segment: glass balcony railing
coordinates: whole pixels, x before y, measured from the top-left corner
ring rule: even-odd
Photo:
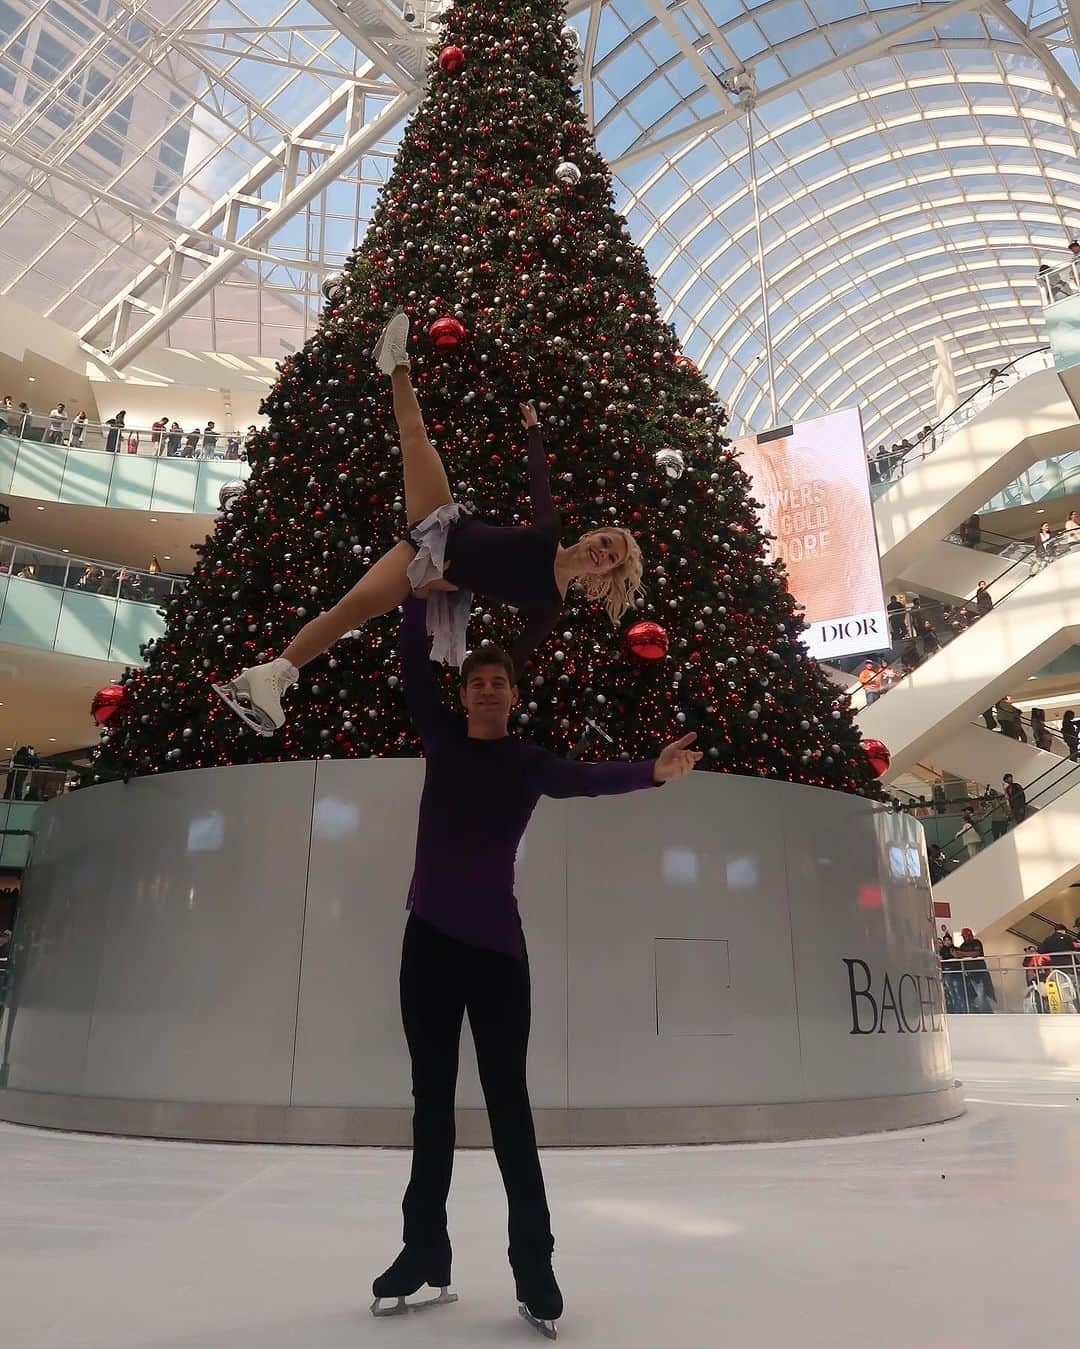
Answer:
[[[256,428],[233,432],[219,431],[211,423],[204,427],[184,429],[175,421],[164,427],[133,425],[113,419],[106,422],[91,421],[80,415],[35,412],[27,409],[0,406],[0,432],[21,441],[97,452],[209,460],[239,461],[245,458],[248,444]]]
[[[909,471],[922,463],[977,414],[983,411],[1003,392],[1024,377],[1041,370],[1051,368],[1054,363],[1050,347],[1046,346],[1033,350],[994,370],[986,381],[944,418],[923,430],[915,444],[889,450],[870,459],[871,492],[875,499],[882,496]]]
[[[1032,466],[988,501],[980,510],[981,514],[1027,505],[1032,505],[1056,498],[1062,498],[1080,492],[1080,449],[1044,460]]]
[[[16,435],[20,428],[17,421],[0,434],[0,492],[61,503],[111,507],[152,512],[215,514],[219,509],[220,490],[226,482],[249,477],[250,470],[246,462],[217,455],[194,457],[175,456],[161,443],[142,442],[138,453],[108,452],[103,445],[75,444]]]
[[[73,557],[29,544],[0,542],[0,642],[133,665],[141,662],[140,647],[163,633],[165,623],[158,609],[174,591],[186,585],[184,579]]]
[[[988,1013],[1033,1014],[1080,1013],[1080,952],[1039,955],[1035,950],[1023,956],[948,957],[940,959],[946,1008],[952,1015]]]
[[[1080,256],[1074,255],[1068,263],[1041,271],[1039,276],[1044,302],[1044,321],[1052,349],[1056,370],[1063,372],[1080,365]]]

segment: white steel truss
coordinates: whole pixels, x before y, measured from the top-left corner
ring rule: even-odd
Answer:
[[[766,398],[754,228],[748,209],[745,108],[736,91],[748,71],[756,87],[753,119],[772,330],[783,413],[796,417],[838,402],[860,402],[870,436],[896,435],[922,419],[928,395],[928,333],[952,338],[961,379],[1042,339],[1034,268],[1080,230],[1080,113],[1075,40],[1079,0],[664,0],[569,0],[568,13],[582,35],[581,86],[586,115],[615,174],[621,204],[655,274],[663,310],[741,425],[760,424]],[[406,114],[419,98],[441,0],[4,0],[0,32],[0,289],[70,323],[120,367],[156,341],[191,341],[191,323],[229,290],[276,294],[307,332],[317,306],[317,277],[340,266],[364,224]],[[58,38],[73,48],[70,63],[48,67]],[[204,341],[218,341],[213,317]]]
[[[419,94],[400,93],[381,100],[378,113],[365,119],[365,92],[350,84],[342,87],[288,139],[283,141],[197,223],[203,238],[198,244],[184,235],[162,253],[117,297],[79,332],[83,340],[106,351],[114,368],[121,369],[166,331],[175,320],[211,290],[240,260],[226,244],[208,250],[204,237],[220,230],[223,241],[236,241],[254,249],[273,236],[283,220],[292,217],[414,108]],[[337,145],[315,139],[319,133],[343,116],[345,132]],[[302,156],[316,156],[322,162],[303,177],[300,172]],[[272,178],[280,183],[276,197],[263,197],[259,193]],[[242,228],[243,215],[254,212],[257,218],[246,230]],[[146,298],[159,292],[158,302]]]

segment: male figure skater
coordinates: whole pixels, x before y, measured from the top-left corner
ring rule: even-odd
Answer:
[[[376,1316],[408,1311],[407,1298],[427,1283],[441,1292],[422,1306],[450,1302],[451,1253],[446,1212],[454,1149],[454,1101],[462,1020],[468,1011],[496,1156],[509,1200],[509,1256],[522,1315],[551,1339],[564,1303],[550,1263],[554,1245],[526,1083],[526,1059],[530,1020],[530,970],[513,888],[515,852],[538,799],[617,794],[660,785],[688,774],[700,758],[689,734],[667,746],[655,761],[588,764],[563,760],[536,745],[508,735],[506,719],[519,698],[511,659],[499,646],[475,649],[462,666],[460,696],[468,721],[465,729],[444,705],[430,665],[424,600],[407,599],[401,641],[406,699],[424,745],[426,769],[400,974],[402,1016],[411,1059],[414,1103],[412,1171],[404,1199],[404,1250],[373,1286]],[[380,1306],[383,1298],[397,1298],[395,1306]]]

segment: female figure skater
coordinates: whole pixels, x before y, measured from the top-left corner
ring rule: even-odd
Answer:
[[[298,680],[298,670],[363,622],[396,609],[410,593],[428,599],[428,629],[434,639],[431,659],[460,667],[465,653],[465,632],[474,592],[517,606],[525,617],[525,626],[511,653],[518,670],[556,624],[569,585],[577,582],[591,599],[603,602],[615,626],[641,591],[642,562],[639,547],[628,530],[616,527],[591,531],[567,548],[560,544],[560,520],[551,497],[546,460],[536,411],[531,404],[521,404],[522,420],[528,434],[528,462],[533,513],[532,525],[503,527],[484,521],[453,501],[443,463],[428,438],[411,380],[407,343],[410,319],[401,311],[390,320],[374,351],[375,362],[392,379],[394,411],[401,438],[407,518],[412,523],[407,537],[382,556],[340,602],[305,625],[277,660],[244,670],[230,683],[213,685],[216,692],[252,730],[269,736],[286,722],[280,698]]]

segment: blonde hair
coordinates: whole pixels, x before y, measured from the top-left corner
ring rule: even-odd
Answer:
[[[620,566],[603,576],[585,575],[577,579],[589,599],[604,604],[613,626],[618,627],[621,619],[627,611],[635,606],[637,599],[645,593],[642,582],[643,564],[640,546],[627,528],[615,526],[588,531],[592,533],[605,532],[621,536],[626,544],[627,552],[626,559]]]

